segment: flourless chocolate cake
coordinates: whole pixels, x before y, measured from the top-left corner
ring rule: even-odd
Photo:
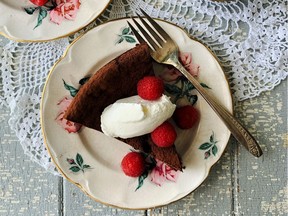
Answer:
[[[65,113],[64,118],[73,122],[79,123],[85,126],[96,130],[101,131],[101,124],[100,117],[104,109],[109,105],[120,99],[132,96],[137,94],[137,82],[145,76],[154,75],[152,61],[147,44],[140,44],[122,54],[104,66],[99,70],[82,86]],[[128,139],[116,138],[130,145],[134,148],[149,154],[165,163],[176,170],[181,170],[182,168],[181,160],[176,150],[174,145],[171,147],[161,148],[155,145],[150,138],[149,134]]]

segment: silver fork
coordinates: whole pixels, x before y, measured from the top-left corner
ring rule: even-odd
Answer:
[[[147,42],[149,46],[150,53],[153,59],[158,63],[171,65],[178,69],[193,85],[196,89],[222,120],[235,138],[252,154],[257,157],[259,157],[262,155],[262,151],[259,145],[253,137],[229,112],[210,95],[190,73],[186,71],[183,65],[179,62],[178,57],[178,46],[159,24],[158,24],[142,10],[141,11],[144,15],[146,19],[144,19],[137,14],[139,19],[146,29],[146,31],[133,17],[132,19],[135,24],[141,33],[142,33],[143,37],[139,34],[135,28],[127,21],[129,26],[140,43]],[[153,41],[152,36],[154,39]]]

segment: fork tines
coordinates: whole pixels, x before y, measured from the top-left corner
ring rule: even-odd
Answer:
[[[142,33],[143,37],[139,34],[137,30],[127,21],[129,26],[139,42],[142,43],[146,41],[142,38],[144,37],[145,38],[147,43],[149,44],[151,49],[155,50],[158,48],[162,48],[162,47],[166,41],[172,40],[169,35],[165,32],[161,26],[149,16],[141,9],[140,8],[141,12],[145,15],[146,20],[144,19],[138,14],[137,15],[141,22],[147,30],[147,32],[133,17],[132,19],[135,24],[141,33]]]

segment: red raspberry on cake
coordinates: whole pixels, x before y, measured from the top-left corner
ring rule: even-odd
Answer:
[[[161,97],[164,91],[164,85],[163,81],[159,78],[155,76],[147,76],[138,81],[137,87],[137,91],[139,96],[144,99],[147,100],[156,100]]]
[[[190,105],[187,105],[182,107],[176,108],[176,109],[173,115],[173,118],[177,126],[182,129],[189,129],[193,127],[198,121],[200,116],[199,112],[197,109]]]
[[[137,152],[130,152],[123,158],[121,163],[121,167],[124,173],[128,176],[133,177],[137,177],[142,175],[145,170],[145,159],[143,155]]]
[[[177,134],[173,126],[173,125],[166,121],[156,128],[151,134],[151,138],[152,140],[157,146],[162,147],[169,147],[173,145],[177,137]]]

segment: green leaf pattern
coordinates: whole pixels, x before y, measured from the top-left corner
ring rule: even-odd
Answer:
[[[80,171],[80,168],[77,166],[74,166],[70,167],[70,169],[72,172],[76,172]]]
[[[27,14],[32,15],[35,11],[37,8],[38,7],[28,7],[23,9],[25,10]]]
[[[197,102],[198,98],[198,96],[192,91],[196,89],[195,88],[191,82],[190,82],[185,78],[181,76],[181,77],[178,78],[175,83],[171,84],[165,83],[164,86],[166,92],[174,97],[174,103],[177,103],[178,100],[182,98],[185,98],[193,105]],[[203,83],[199,83],[203,86],[202,87],[210,89],[210,87]]]
[[[79,83],[80,85],[84,85],[90,78],[90,75],[89,77],[85,77],[81,79],[80,79]]]
[[[208,142],[201,144],[199,148],[201,150],[206,150],[210,148],[213,144],[211,143],[206,143]]]
[[[138,177],[138,185],[136,189],[134,190],[136,191],[141,187],[142,187],[143,184],[145,179],[148,177],[148,171],[145,171],[142,175]]]
[[[92,166],[85,164],[84,163],[83,168],[90,168]]]
[[[131,27],[125,27],[121,30],[121,34],[118,35],[118,39],[116,43],[119,44],[125,41],[129,43],[136,43],[136,40],[134,35],[130,28]]]
[[[68,90],[71,96],[74,97],[75,97],[79,90],[79,89],[76,88],[66,83],[67,82],[63,79],[62,78],[64,86],[66,90]],[[90,78],[91,77],[85,77],[81,79],[80,79],[78,83],[80,84],[80,87],[86,83]]]
[[[214,156],[216,156],[218,149],[216,145],[215,144],[212,148],[212,152]]]
[[[34,29],[41,25],[42,24],[42,20],[46,17],[47,17],[48,12],[46,11],[48,10],[42,7],[39,7],[39,12],[37,22],[37,24],[34,28]]]
[[[141,153],[144,157],[146,162],[146,170],[142,175],[138,177],[138,185],[136,189],[134,190],[136,191],[143,186],[144,182],[144,181],[148,176],[149,172],[156,166],[156,160],[151,156],[145,153],[141,152]]]
[[[32,15],[33,15],[35,11],[40,11],[38,12],[37,23],[33,29],[37,28],[38,27],[42,24],[43,19],[45,19],[46,18],[48,14],[48,10],[53,9],[54,7],[52,8],[41,6],[37,7],[28,7],[24,8],[24,10],[27,14]]]
[[[122,35],[126,35],[129,34],[130,30],[130,28],[128,27],[124,28],[122,31]]]
[[[63,82],[65,89],[67,89],[69,91],[71,96],[74,97],[75,97],[78,92],[78,89],[74,88],[74,87],[67,84],[63,78]]]
[[[84,161],[82,156],[78,153],[76,155],[76,164],[74,160],[75,159],[67,158],[66,161],[72,166],[68,169],[70,170],[74,173],[76,173],[80,171],[82,171],[84,174],[85,169],[87,169],[91,168],[91,166],[87,164],[84,164]]]
[[[165,84],[164,86],[166,91],[170,94],[174,94],[174,95],[179,97],[182,93],[182,89],[175,85]]]
[[[212,89],[204,83],[200,83],[201,86],[208,89]]]
[[[83,163],[83,159],[81,155],[78,153],[77,153],[76,157],[76,161],[79,166],[82,167]]]
[[[211,155],[211,153],[215,156],[217,155],[218,149],[217,145],[216,144],[218,141],[215,140],[215,135],[213,131],[212,134],[209,139],[209,142],[206,142],[200,145],[199,148],[200,150],[204,150],[205,151],[204,155],[204,159],[208,159]]]
[[[193,105],[197,102],[198,98],[198,96],[196,95],[188,95],[187,98],[189,102]]]

